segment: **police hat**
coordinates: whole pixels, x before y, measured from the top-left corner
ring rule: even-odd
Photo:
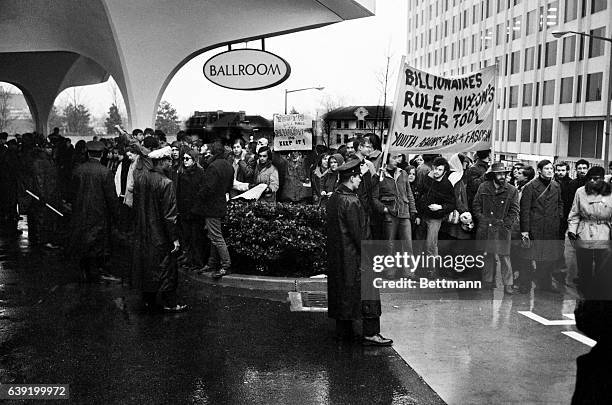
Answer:
[[[86,143],[87,150],[89,151],[96,152],[100,152],[104,151],[105,147],[104,143],[103,143],[99,141],[90,141]]]
[[[359,159],[352,159],[343,164],[337,169],[338,171],[341,175],[357,175],[361,174],[360,166],[361,164],[361,160]]]

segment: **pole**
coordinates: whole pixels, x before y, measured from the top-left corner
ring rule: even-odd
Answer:
[[[289,90],[285,89],[285,93],[284,108],[284,114],[287,114],[287,97],[288,91]]]
[[[604,156],[604,170],[608,171],[610,160],[610,155],[609,157],[610,149],[610,132],[612,122],[611,117],[612,86],[612,41],[610,41],[610,59],[608,69],[609,74],[608,81],[606,101],[606,128],[605,133]]]
[[[47,207],[60,216],[64,216],[61,212],[56,209],[49,204],[47,203],[45,203],[46,208]],[[39,201],[41,201],[40,198],[29,190],[26,189],[25,192],[34,198]]]

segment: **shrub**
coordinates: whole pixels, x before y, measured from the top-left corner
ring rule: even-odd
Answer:
[[[223,222],[224,233],[234,263],[241,273],[250,274],[282,276],[299,276],[306,277],[326,272],[326,255],[325,216],[324,211],[317,206],[301,204],[253,202],[249,203],[239,202],[231,202],[228,206],[228,214]]]

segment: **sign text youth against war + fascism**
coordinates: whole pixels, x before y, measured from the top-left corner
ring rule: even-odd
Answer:
[[[493,134],[496,70],[495,65],[465,77],[450,78],[433,75],[410,67],[403,63],[396,93],[394,121],[390,136],[390,150],[420,153],[434,152],[439,153],[453,153],[490,149]]]

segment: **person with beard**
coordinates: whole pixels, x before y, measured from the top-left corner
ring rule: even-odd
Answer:
[[[133,245],[132,270],[131,286],[138,289],[142,292],[145,309],[152,311],[162,310],[168,312],[180,312],[187,309],[187,305],[178,303],[176,292],[178,285],[178,276],[176,256],[180,248],[177,225],[177,211],[175,193],[172,182],[167,176],[172,162],[171,157],[171,147],[151,151],[146,159],[139,158],[140,166],[134,171],[140,171],[134,175],[134,201],[133,206],[136,218]]]
[[[577,287],[582,296],[587,299],[603,299],[599,293],[601,286],[610,286],[610,269],[603,265],[610,262],[610,244],[612,209],[612,185],[604,180],[605,172],[603,167],[596,166],[589,169],[586,175],[586,184],[577,190],[568,219],[568,237],[576,250],[578,276]]]
[[[495,162],[488,170],[485,175],[485,180],[479,187],[473,201],[473,213],[477,221],[476,240],[481,241],[483,250],[485,254],[485,265],[483,269],[483,282],[486,287],[495,288],[495,277],[496,261],[498,257],[501,264],[501,273],[505,294],[513,294],[513,276],[510,258],[511,236],[512,225],[517,221],[519,214],[519,207],[518,192],[514,186],[506,183],[506,175],[509,171],[503,164]]]
[[[561,187],[561,191],[564,207],[563,217],[560,231],[563,238],[567,229],[567,220],[571,207],[573,200],[569,198],[572,197],[571,189],[570,185],[571,179],[569,175],[569,164],[566,162],[557,162],[555,165],[555,173],[554,178]]]
[[[575,165],[576,173],[576,178],[570,181],[569,186],[569,193],[568,197],[570,202],[573,202],[574,197],[576,192],[578,188],[583,187],[586,183],[586,174],[590,168],[590,164],[587,160],[581,159],[576,161]]]
[[[221,227],[221,220],[227,213],[227,204],[226,195],[233,188],[233,167],[227,160],[225,154],[225,147],[221,141],[215,141],[211,146],[211,157],[203,181],[192,209],[192,213],[203,217],[208,231],[208,237],[211,243],[211,252],[207,263],[199,272],[213,272],[213,278],[220,278],[230,273],[231,265],[231,260]]]
[[[193,208],[197,199],[197,194],[201,187],[204,181],[204,170],[197,162],[197,153],[190,149],[183,154],[182,158],[183,162],[181,167],[178,171],[178,175],[176,187],[178,217],[178,221],[181,231],[184,258],[183,265],[190,270],[194,270],[203,267],[205,258],[204,246],[205,246],[204,234],[203,230],[205,225],[203,217],[193,213]]]
[[[331,197],[327,205],[327,256],[329,273],[327,286],[328,290],[328,316],[336,321],[337,335],[343,339],[353,339],[353,322],[362,320],[363,330],[362,344],[369,346],[391,346],[393,341],[380,335],[380,318],[381,312],[380,297],[377,290],[372,291],[363,287],[373,285],[365,279],[373,277],[373,271],[361,271],[361,241],[370,239],[370,230],[366,213],[356,192],[361,181],[365,166],[357,158],[349,161],[339,168],[340,184]]]
[[[528,257],[536,262],[536,286],[539,290],[560,292],[552,287],[552,273],[557,262],[562,253],[561,249],[559,228],[561,219],[563,215],[563,203],[560,186],[553,178],[554,172],[553,164],[548,160],[542,160],[537,164],[538,176],[526,185],[523,190],[520,202],[520,226],[521,236],[526,245],[531,245]]]
[[[82,281],[87,282],[95,281],[100,276],[108,280],[118,281],[115,277],[104,273],[104,257],[110,253],[111,222],[113,217],[119,212],[118,203],[115,192],[112,172],[100,162],[105,147],[103,143],[98,141],[89,141],[87,145],[89,160],[81,165],[74,171],[72,187],[75,191],[72,212],[68,250],[68,257],[78,260]],[[102,274],[94,274],[95,270],[102,271]]]

